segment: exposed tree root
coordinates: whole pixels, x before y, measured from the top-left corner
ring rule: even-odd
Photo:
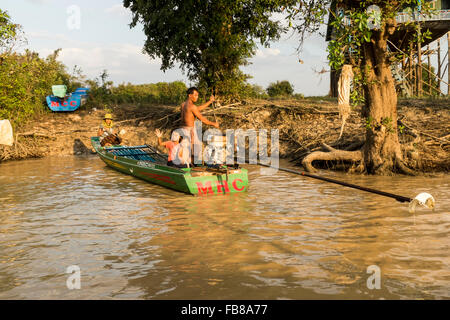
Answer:
[[[353,151],[361,149],[361,148],[364,144],[364,141],[357,141],[353,143],[352,143],[345,148],[346,151]]]
[[[365,159],[351,163],[354,153],[350,153],[350,160],[338,161],[347,158],[348,153],[341,151],[352,151],[363,150],[367,123],[360,118],[359,108],[355,109],[348,118],[341,139],[337,140],[341,125],[337,110],[335,100],[296,100],[258,101],[236,105],[218,106],[216,110],[208,109],[204,112],[206,116],[216,115],[221,125],[221,130],[240,128],[244,129],[275,128],[279,130],[280,150],[280,157],[289,158],[299,166],[306,156],[313,171],[313,165],[317,168],[332,165],[334,169],[357,173],[386,174],[412,174],[430,172],[450,172],[450,166],[450,124],[449,100],[406,100],[399,105],[399,114],[398,123],[401,148],[397,153],[399,160],[395,159],[395,152],[390,152],[388,158],[380,162],[377,168],[372,168],[369,172]],[[75,139],[81,140],[89,149],[91,136],[96,134],[98,126],[106,110],[88,110],[77,113],[83,121],[74,121],[64,114],[53,113],[47,114],[18,129],[15,146],[0,146],[0,161],[55,155],[69,155],[88,152]],[[155,128],[161,128],[169,136],[170,131],[179,125],[177,114],[180,106],[144,105],[130,105],[124,104],[112,110],[116,119],[115,123],[128,132],[124,138],[127,144],[147,144],[157,143],[153,133]],[[321,151],[326,157],[316,157],[316,151]],[[323,142],[327,143],[331,148],[324,147]],[[341,156],[335,157],[336,152]]]
[[[364,164],[363,160],[362,162],[361,160],[358,165],[358,166],[350,168],[348,172],[351,173],[356,173],[361,174],[365,172],[366,170]]]
[[[409,169],[404,163],[402,159],[398,156],[396,156],[395,159],[395,164],[397,169],[402,173],[406,175],[416,176],[419,174],[413,170]]]
[[[358,164],[357,166],[349,169],[349,172],[354,173],[362,173],[366,171],[363,159],[363,152],[360,150],[351,151],[343,150],[339,150],[332,147],[324,143],[323,142],[322,148],[328,151],[316,151],[311,153],[303,159],[302,164],[306,171],[313,173],[318,171],[312,165],[312,161],[350,161]],[[400,173],[407,175],[415,176],[419,174],[413,170],[409,169],[404,163],[400,155],[396,155],[394,159],[395,167],[398,171]],[[390,166],[386,163],[386,169],[384,166],[374,170],[379,174],[383,174],[387,173]]]
[[[302,162],[303,166],[307,172],[316,172],[317,170],[312,166],[312,162],[316,160],[329,161],[348,161],[357,162],[362,161],[362,154],[361,150],[352,151],[338,150],[331,147],[323,143],[323,147],[328,150],[328,152],[318,151],[312,153],[305,157]]]
[[[3,161],[15,159],[22,159],[38,157],[40,156],[39,147],[39,138],[45,138],[41,136],[34,137],[34,135],[30,135],[19,138],[19,134],[16,134],[16,138],[13,146],[4,146],[0,145],[0,162]]]

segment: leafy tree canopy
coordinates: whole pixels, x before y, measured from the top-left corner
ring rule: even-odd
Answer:
[[[239,70],[239,66],[248,64],[247,59],[255,53],[256,41],[259,40],[263,45],[268,46],[269,41],[278,39],[284,29],[279,21],[273,19],[273,14],[282,12],[284,6],[292,2],[287,0],[250,0],[246,1],[234,0],[168,0],[164,1],[124,0],[124,6],[130,9],[133,14],[133,19],[130,26],[134,27],[139,23],[143,25],[143,29],[147,37],[143,51],[153,58],[161,58],[162,62],[161,69],[165,71],[173,66],[178,61],[190,79],[207,88],[215,88],[223,94],[234,94],[238,88],[248,77]]]
[[[20,29],[20,25],[12,23],[10,16],[7,12],[0,9],[0,53],[3,53],[11,48],[11,45],[17,40],[19,33]]]
[[[390,36],[400,27],[408,27],[415,30],[420,26],[412,20],[403,24],[397,24],[395,20],[396,15],[400,12],[420,11],[425,16],[432,13],[430,1],[412,0],[368,0],[362,1],[340,0],[306,0],[297,2],[288,8],[288,17],[296,30],[300,33],[302,44],[307,34],[317,32],[327,16],[329,16],[328,21],[333,31],[333,38],[329,41],[327,50],[329,63],[332,68],[338,70],[346,63],[353,64],[357,73],[354,83],[361,86],[368,80],[371,67],[384,63],[388,65],[398,62],[405,55],[409,55],[409,48],[417,49],[417,42],[424,42],[425,39],[430,38],[430,32],[425,30],[410,37],[411,46],[403,46],[402,50],[398,51],[394,44],[388,41]],[[360,96],[356,101],[362,101]]]
[[[333,69],[338,70],[345,64],[352,64],[354,73],[352,99],[364,103],[362,110],[362,116],[366,118],[366,138],[362,149],[350,153],[334,152],[333,157],[338,160],[360,161],[359,166],[354,170],[375,174],[389,174],[397,171],[409,174],[414,174],[404,163],[398,136],[397,123],[397,96],[391,67],[400,61],[408,53],[408,49],[399,50],[398,45],[404,40],[394,41],[395,37],[401,29],[409,38],[409,49],[415,48],[431,35],[428,31],[422,32],[420,24],[412,19],[406,23],[397,23],[396,17],[398,13],[405,11],[416,11],[423,15],[431,13],[431,2],[416,0],[365,0],[361,1],[341,0],[305,0],[288,7],[289,17],[295,28],[302,36],[300,41],[304,41],[305,34],[319,30],[320,25],[324,22],[324,17],[327,12],[323,9],[328,7],[330,17],[328,22],[333,28],[331,40],[328,44],[328,58],[330,65]],[[303,165],[309,169],[313,160],[331,160],[320,153],[312,153],[303,160]],[[417,27],[417,37],[412,36],[412,31]],[[343,109],[342,120],[349,111]]]

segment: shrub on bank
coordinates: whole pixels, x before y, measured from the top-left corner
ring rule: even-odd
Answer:
[[[0,119],[9,119],[14,127],[31,118],[34,114],[49,111],[45,103],[45,97],[51,93],[51,86],[55,84],[64,84],[70,87],[71,81],[71,77],[66,71],[66,67],[60,62],[56,61],[59,51],[59,49],[44,59],[40,57],[37,53],[26,50],[24,54],[14,53],[6,53],[2,55],[0,65]]]
[[[269,97],[263,87],[255,84],[251,84],[247,83],[242,87],[242,92],[241,96],[244,98],[250,98],[265,99]]]
[[[268,95],[271,97],[275,97],[292,96],[292,95],[294,91],[293,87],[290,83],[289,81],[277,81],[276,83],[272,83],[268,86],[267,91]]]
[[[113,103],[116,104],[128,103],[133,104],[150,104],[154,103],[169,104],[178,104],[185,100],[187,87],[183,82],[177,81],[169,83],[165,82],[161,82],[148,84],[141,84],[137,85],[129,83],[125,84],[120,84],[117,86],[113,86],[111,82],[105,81],[104,78],[100,84],[100,80],[91,80],[87,82],[91,89],[90,94],[90,103],[96,106],[103,104]]]

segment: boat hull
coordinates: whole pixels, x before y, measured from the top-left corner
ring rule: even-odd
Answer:
[[[248,177],[247,170],[243,168],[229,170],[228,174],[212,174],[201,167],[181,169],[170,167],[154,161],[132,159],[124,156],[116,155],[100,146],[99,137],[92,137],[91,142],[98,155],[108,166],[116,170],[139,178],[151,183],[163,186],[171,189],[189,194],[202,196],[244,192],[248,191]]]
[[[71,112],[76,110],[82,105],[86,102],[88,95],[89,88],[79,88],[74,92],[65,98],[60,98],[56,96],[52,95],[46,97],[46,101],[48,106],[52,111],[57,112]]]

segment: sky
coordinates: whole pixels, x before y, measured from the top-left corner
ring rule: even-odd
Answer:
[[[1,0],[0,9],[8,11],[13,22],[21,24],[28,44],[21,46],[20,51],[26,48],[39,53],[43,58],[59,48],[63,49],[58,57],[71,71],[75,65],[81,68],[84,75],[91,79],[98,77],[106,68],[110,80],[117,84],[130,82],[134,84],[176,81],[180,80],[189,85],[193,85],[178,66],[165,72],[160,70],[161,59],[153,59],[141,52],[146,38],[141,26],[130,29],[131,12],[122,6],[122,0],[99,0],[95,1],[79,0]],[[252,77],[249,82],[266,88],[272,82],[287,80],[294,86],[294,91],[309,96],[319,96],[329,94],[329,72],[320,74],[316,71],[329,70],[327,62],[326,43],[323,37],[317,34],[309,37],[305,42],[302,52],[297,53],[298,37],[290,32],[267,48],[259,46],[254,57],[249,60],[251,65],[240,68]],[[277,19],[284,19],[279,15]]]

